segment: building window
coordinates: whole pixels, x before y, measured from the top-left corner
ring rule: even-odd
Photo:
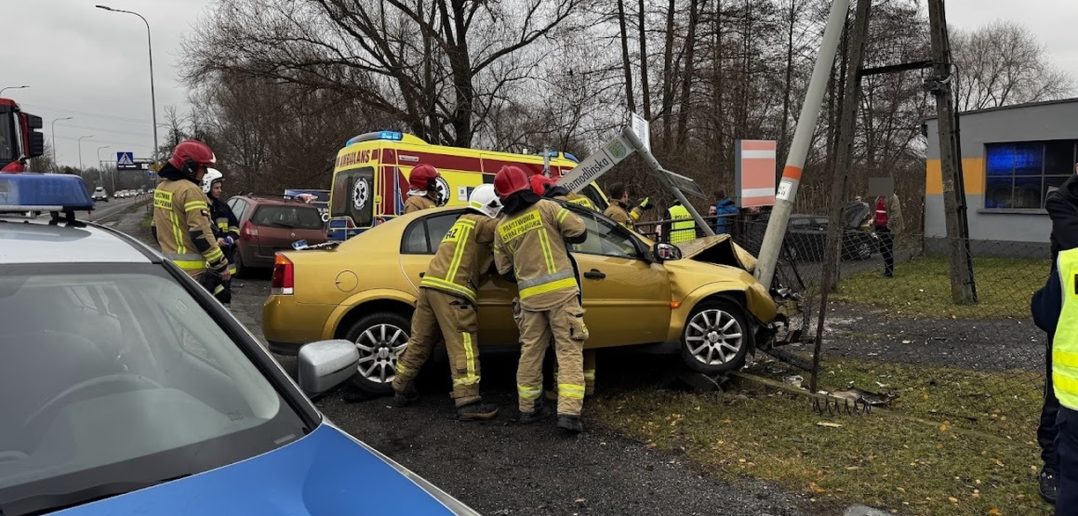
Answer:
[[[1074,171],[1077,155],[1078,140],[1056,140],[1037,142],[993,143],[985,145],[986,167],[986,189],[984,199],[986,209],[1043,209],[1046,196],[1051,189],[1058,188]]]

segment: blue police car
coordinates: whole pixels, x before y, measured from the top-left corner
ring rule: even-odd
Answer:
[[[181,270],[130,236],[64,215],[94,206],[80,177],[44,174],[0,175],[0,216],[0,514],[8,516],[65,510],[77,515],[132,514],[319,514],[476,514],[473,510],[327,421],[305,396],[321,394],[352,374],[359,357],[353,345],[345,341],[317,341],[300,349],[298,385],[290,379],[244,327]],[[26,211],[54,212],[51,218],[21,219]]]

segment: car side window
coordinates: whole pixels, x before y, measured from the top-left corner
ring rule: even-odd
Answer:
[[[613,223],[590,214],[583,214],[576,211],[572,212],[584,221],[588,234],[587,238],[583,243],[570,245],[572,252],[634,259],[640,259],[641,257],[631,235],[626,231],[618,227]]]
[[[243,200],[239,199],[235,199],[235,205],[233,208],[234,215],[236,216],[237,220],[241,220],[246,210],[246,204]]]
[[[401,252],[407,254],[434,254],[441,241],[460,215],[459,211],[451,213],[425,218],[413,222],[406,230],[402,239]]]

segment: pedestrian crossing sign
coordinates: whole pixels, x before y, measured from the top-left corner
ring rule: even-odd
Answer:
[[[117,166],[134,166],[135,164],[133,156],[133,152],[116,152],[117,160]]]

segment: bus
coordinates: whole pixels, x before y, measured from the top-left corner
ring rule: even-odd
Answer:
[[[545,155],[517,154],[428,144],[414,135],[393,131],[379,131],[359,135],[348,140],[336,156],[329,201],[330,216],[328,234],[330,240],[343,240],[404,213],[404,204],[408,189],[408,176],[413,167],[423,163],[436,167],[440,173],[437,186],[439,206],[464,205],[475,186],[492,182],[497,172],[504,165],[517,165],[530,174],[545,174],[556,180],[576,166],[578,160],[570,154],[562,152],[549,152]],[[608,200],[593,182],[578,193],[588,197],[599,211],[605,210]]]

